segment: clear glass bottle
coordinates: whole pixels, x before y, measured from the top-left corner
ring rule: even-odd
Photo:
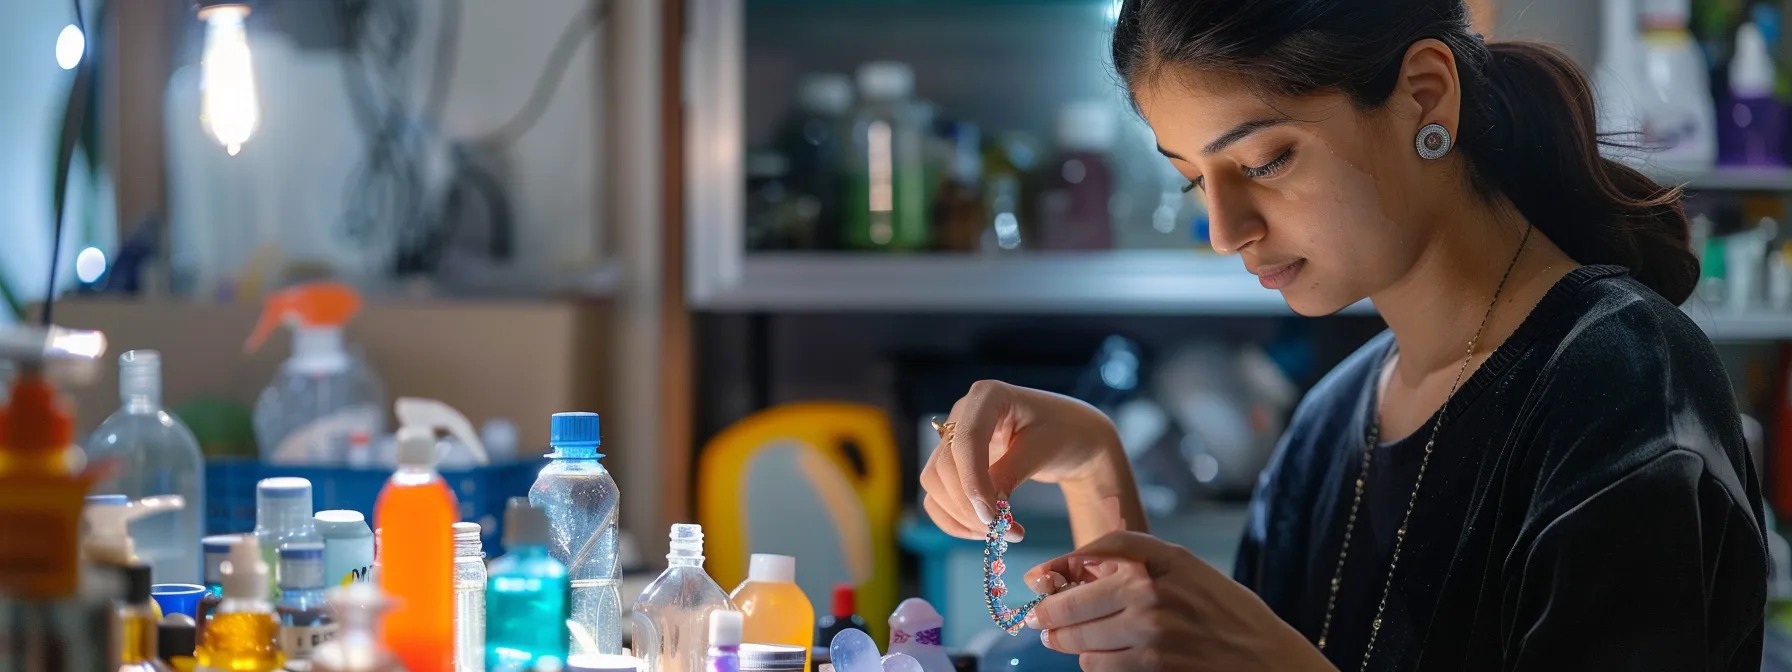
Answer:
[[[568,660],[570,604],[570,583],[566,566],[551,556],[549,545],[553,538],[545,512],[531,505],[526,498],[516,497],[509,501],[504,523],[504,544],[508,552],[491,564],[486,592],[487,619],[485,665],[492,672],[518,672],[551,666]]]
[[[340,627],[335,638],[318,647],[311,660],[311,672],[393,672],[400,669],[396,656],[384,646],[381,625],[384,612],[390,605],[390,601],[371,583],[356,582],[326,591],[326,597],[335,611]]]
[[[836,72],[806,75],[799,87],[798,108],[786,121],[778,136],[778,149],[790,162],[788,183],[794,205],[794,217],[791,243],[796,249],[838,248],[841,241],[841,169],[844,140],[849,130],[846,116],[852,106],[853,84],[847,76]]]
[[[285,659],[278,645],[279,622],[273,606],[266,597],[269,590],[268,566],[261,560],[261,551],[256,537],[244,536],[233,547],[223,566],[224,596],[206,628],[205,640],[196,651],[198,669],[222,672],[270,672],[281,669]]]
[[[485,593],[488,576],[482,550],[481,529],[477,523],[458,522],[453,525],[454,559],[454,597],[455,669],[459,672],[481,672],[485,669],[484,662],[485,620],[486,616]]]
[[[601,462],[599,415],[592,413],[558,413],[552,417],[551,444],[555,450],[529,491],[529,503],[545,512],[553,535],[548,549],[555,559],[567,566],[572,588],[572,653],[621,653],[621,624],[620,569],[618,561],[618,514],[619,494],[615,482]]]
[[[278,573],[277,550],[293,544],[321,544],[323,539],[316,529],[313,514],[312,485],[307,479],[294,477],[275,477],[261,480],[257,485],[256,524],[253,534],[258,539],[264,562],[276,573],[269,585],[269,599],[278,599],[280,583]]]
[[[645,660],[649,669],[665,672],[704,672],[708,648],[707,638],[711,614],[717,610],[734,611],[734,606],[727,594],[703,569],[703,535],[701,526],[694,524],[674,524],[670,532],[670,551],[667,556],[668,568],[647,587],[633,605],[633,648]]]
[[[317,647],[333,638],[338,630],[333,610],[325,600],[324,547],[321,543],[288,544],[278,551],[281,597],[276,609],[280,619],[279,639],[281,648],[289,663],[309,661]]]
[[[184,509],[139,520],[129,527],[138,557],[151,565],[155,583],[198,583],[201,577],[200,543],[204,510],[204,462],[196,437],[179,419],[164,410],[161,403],[161,367],[159,353],[153,350],[132,350],[119,357],[121,407],[95,430],[85,445],[89,461],[116,460],[118,468],[113,477],[91,490],[96,494],[121,494],[134,501],[154,495],[180,495],[186,502]]]

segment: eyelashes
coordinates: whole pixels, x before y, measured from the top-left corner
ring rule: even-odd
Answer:
[[[1242,172],[1248,179],[1261,179],[1271,176],[1285,168],[1292,158],[1294,149],[1290,148],[1268,163],[1257,167],[1246,166],[1242,168]],[[1192,181],[1182,189],[1183,194],[1198,189],[1205,190],[1204,176]]]

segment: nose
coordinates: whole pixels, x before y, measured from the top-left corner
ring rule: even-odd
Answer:
[[[1211,184],[1207,193],[1210,243],[1216,252],[1231,255],[1260,240],[1266,233],[1266,225],[1259,212],[1252,206],[1247,196],[1239,191]]]

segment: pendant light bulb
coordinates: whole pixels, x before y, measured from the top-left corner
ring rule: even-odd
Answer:
[[[245,4],[218,4],[201,8],[197,15],[206,23],[201,69],[201,121],[209,133],[234,157],[254,133],[259,123],[259,104],[256,96],[253,65],[244,22],[250,10]]]

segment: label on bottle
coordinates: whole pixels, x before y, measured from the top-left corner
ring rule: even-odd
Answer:
[[[359,433],[371,435],[377,432],[382,416],[382,410],[372,405],[357,405],[336,410],[293,431],[280,442],[269,457],[270,462],[284,464],[332,464],[342,462],[347,455],[350,436]]]
[[[323,624],[306,626],[290,625],[282,625],[279,630],[278,640],[280,648],[288,658],[308,659],[315,648],[324,643],[333,640],[340,627],[334,622]]]
[[[0,510],[7,514],[0,517],[0,538],[14,541],[0,544],[0,593],[36,599],[51,599],[68,596],[75,592],[78,576],[78,543],[77,532],[87,483],[81,481],[16,478],[0,478]]]

